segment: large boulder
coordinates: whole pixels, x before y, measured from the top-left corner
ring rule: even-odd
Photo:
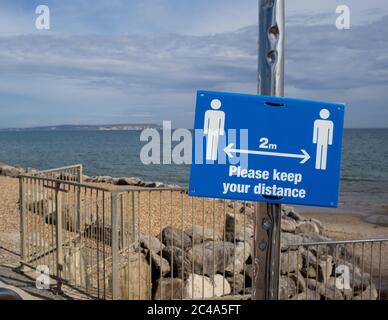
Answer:
[[[229,274],[238,274],[244,269],[244,265],[251,253],[251,245],[247,242],[238,242],[235,247],[234,244],[229,242],[215,241],[209,241],[202,244],[198,244],[191,248],[188,252],[190,259],[194,264],[194,272],[200,274],[212,276],[213,274],[226,272]]]
[[[212,279],[208,277],[196,274],[190,274],[185,282],[184,287],[184,299],[200,299],[205,298],[218,297],[230,294],[231,290],[230,286],[227,280],[221,275],[215,275]]]
[[[243,291],[244,287],[246,284],[245,278],[243,274],[239,274],[237,275],[236,275],[229,277],[226,278],[231,288],[231,293],[234,295],[241,293]]]
[[[316,223],[309,221],[305,221],[307,222],[303,222],[297,225],[296,228],[295,232],[298,234],[311,234],[311,233],[315,234],[319,234],[320,232],[320,230]]]
[[[301,222],[305,220],[305,218],[300,215],[293,207],[286,205],[282,205],[282,213],[284,217],[287,217],[297,222]]]
[[[318,280],[324,283],[326,283],[329,279],[332,273],[333,267],[333,260],[332,256],[328,255],[323,255],[318,257]]]
[[[279,279],[279,299],[282,300],[288,300],[294,296],[296,292],[296,285],[294,281],[288,277],[284,276],[281,276]]]
[[[231,274],[239,274],[244,268],[244,266],[249,257],[250,257],[252,248],[250,244],[250,242],[238,242],[236,245],[234,252],[225,268],[225,271],[230,273]]]
[[[184,250],[192,246],[192,241],[189,235],[188,235],[182,230],[172,227],[168,227],[164,228],[160,234],[156,237],[164,244],[167,246],[173,246],[178,247]]]
[[[307,279],[307,285],[309,289],[315,291],[325,300],[344,300],[344,296],[342,292],[336,288],[336,286],[330,283],[329,282],[325,284],[317,281],[313,279]]]
[[[24,168],[13,166],[1,163],[0,164],[0,175],[5,176],[13,177],[17,177],[21,174],[23,174],[27,171]]]
[[[177,278],[161,278],[156,281],[156,283],[153,298],[156,300],[172,300],[183,299],[184,297],[184,281],[181,280],[183,279]]]
[[[353,299],[354,300],[377,300],[378,298],[378,293],[374,284],[372,282],[370,285],[366,287],[364,291],[359,294],[354,296]]]
[[[185,229],[185,233],[191,238],[193,243],[196,244],[202,243],[202,242],[210,240],[213,241],[218,241],[222,240],[222,234],[217,231],[203,227],[198,225],[195,225],[191,228]]]
[[[281,236],[281,250],[283,251],[288,250],[288,248],[290,245],[303,243],[304,238],[302,236],[290,233],[282,233]],[[296,250],[299,248],[295,247],[291,247],[292,250]]]
[[[139,242],[141,247],[145,249],[147,249],[155,253],[159,253],[160,252],[164,249],[165,245],[157,238],[150,235],[146,235],[141,237],[140,236]]]
[[[151,261],[153,274],[156,278],[165,276],[166,275],[170,273],[171,269],[169,261],[161,256],[157,254],[152,251],[148,251],[147,257],[147,261]]]
[[[307,290],[303,292],[298,294],[299,295],[294,296],[291,300],[310,300],[308,301],[317,300],[321,300],[321,296],[317,293],[314,291],[310,289],[305,289]]]
[[[121,177],[119,178],[112,178],[112,180],[111,182],[116,185],[123,186],[139,186],[144,185],[144,184],[141,179],[134,177]]]
[[[282,232],[291,233],[295,233],[297,225],[295,221],[290,219],[284,218],[281,221],[281,230]]]
[[[254,233],[253,224],[253,220],[248,216],[244,214],[239,214],[227,213],[225,220],[225,239],[230,242],[239,241],[250,241],[253,237]]]
[[[120,268],[119,272],[120,278],[119,280],[121,292],[121,299],[126,300],[147,300],[151,298],[150,288],[151,286],[151,272],[149,263],[144,254],[140,253],[130,250],[120,255]]]
[[[281,253],[280,266],[280,271],[282,275],[288,274],[289,273],[298,272],[303,266],[303,259],[300,252],[292,250],[287,250],[289,251],[283,252]]]
[[[181,248],[172,246],[166,246],[162,252],[162,256],[170,262],[171,269],[171,273],[176,277],[181,278],[185,278],[188,274],[192,272],[192,265],[189,254],[182,250]]]

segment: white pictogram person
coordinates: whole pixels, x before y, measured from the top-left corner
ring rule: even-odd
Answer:
[[[221,101],[217,99],[211,100],[211,106],[212,110],[205,111],[204,130],[204,135],[207,135],[206,154],[206,160],[213,161],[217,160],[218,151],[219,137],[224,135],[225,115],[224,111],[219,111],[222,105]]]
[[[313,143],[317,145],[316,160],[315,168],[318,170],[326,170],[327,160],[328,146],[333,144],[333,136],[334,124],[331,120],[327,120],[330,116],[330,112],[326,109],[322,109],[320,112],[320,119],[316,120],[314,124]]]

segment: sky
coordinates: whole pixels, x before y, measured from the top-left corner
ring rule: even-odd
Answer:
[[[0,4],[0,128],[69,124],[106,124],[172,121],[172,126],[192,128],[196,90],[206,90],[256,93],[257,73],[257,0],[192,0],[48,0],[44,1],[2,0]],[[347,103],[345,127],[388,127],[388,2],[384,0],[361,1],[357,0],[286,0],[286,42],[285,95],[291,97],[341,102]],[[35,8],[42,3],[50,8],[51,30],[36,30],[35,25]],[[337,30],[335,26],[337,5],[349,5],[351,12],[351,30]]]

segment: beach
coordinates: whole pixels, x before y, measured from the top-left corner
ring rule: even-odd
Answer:
[[[17,178],[0,176],[0,264],[17,264],[19,261],[19,213],[18,203],[19,191],[19,181]],[[329,212],[322,210],[310,211],[306,208],[302,213],[304,217],[309,218],[317,219],[322,222],[324,229],[323,234],[328,237],[334,240],[360,240],[388,238],[388,227],[367,222],[358,214],[347,213],[342,210],[338,211],[332,210]],[[388,277],[388,262],[382,270]],[[388,246],[382,246],[385,251],[384,256],[388,256]],[[107,183],[99,185],[107,187]]]

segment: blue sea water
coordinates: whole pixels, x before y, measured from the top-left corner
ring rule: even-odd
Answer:
[[[181,165],[145,165],[141,163],[139,155],[141,149],[145,143],[140,141],[140,131],[34,131],[30,132],[0,132],[0,162],[41,169],[45,169],[78,163],[83,163],[86,175],[108,175],[117,177],[128,176],[135,176],[147,181],[161,181],[166,183],[187,186],[189,177],[189,166]],[[344,133],[341,190],[340,198],[341,206],[365,212],[365,210],[388,210],[388,129],[347,129]]]

